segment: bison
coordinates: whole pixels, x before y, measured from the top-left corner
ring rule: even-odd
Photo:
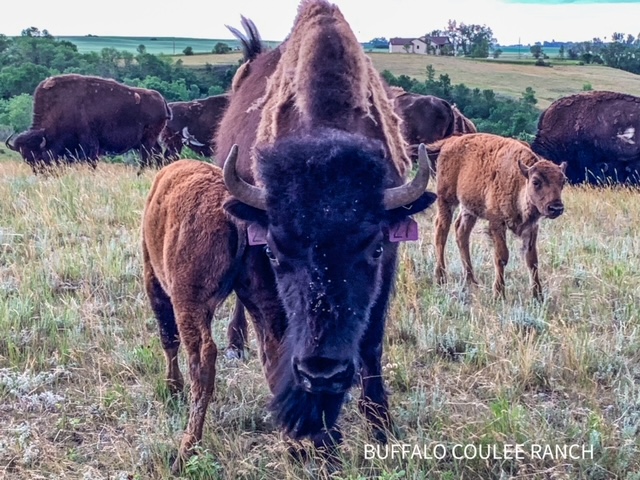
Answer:
[[[435,224],[436,268],[435,274],[438,282],[442,283],[445,278],[445,264],[444,251],[454,209],[458,204],[462,207],[455,221],[456,239],[466,273],[467,282],[476,283],[472,268],[469,242],[471,232],[478,218],[488,220],[490,234],[494,243],[495,255],[495,273],[494,292],[498,295],[504,295],[504,268],[509,258],[506,240],[507,228],[522,239],[525,259],[531,277],[533,297],[541,299],[542,291],[538,270],[537,239],[539,219],[544,218],[555,219],[565,211],[561,195],[565,180],[566,162],[559,166],[534,154],[526,144],[517,140],[490,134],[478,133],[449,138],[427,147],[429,152],[439,156],[436,170],[437,188],[437,214]]]
[[[224,190],[216,173],[201,187],[191,163],[178,162],[160,173],[149,197],[143,220],[143,245],[146,289],[158,322],[167,363],[167,383],[176,390],[183,385],[176,358],[179,343],[183,343],[187,351],[191,384],[190,416],[173,469],[178,470],[200,440],[207,406],[214,390],[216,347],[209,332],[213,313],[224,297],[232,290],[251,314],[266,378],[273,395],[270,405],[274,420],[293,439],[310,438],[317,447],[333,447],[342,440],[336,421],[348,391],[357,381],[363,387],[359,405],[382,441],[390,421],[381,365],[386,314],[395,277],[398,241],[412,230],[410,216],[427,208],[436,198],[426,190],[430,168],[423,148],[415,177],[405,184],[411,166],[399,128],[399,121],[381,79],[338,8],[324,0],[302,0],[290,35],[278,48],[248,56],[251,60],[242,68],[216,136],[216,158],[223,160]],[[257,45],[251,38],[241,38],[246,46]]]
[[[60,161],[73,162],[85,159],[94,166],[101,154],[109,153],[120,154],[132,149],[139,149],[142,166],[148,166],[153,157],[161,154],[158,138],[167,120],[171,118],[171,112],[161,94],[153,90],[130,87],[109,79],[73,74],[48,77],[38,85],[34,93],[34,109],[32,125],[29,130],[18,135],[12,142],[10,137],[6,142],[7,147],[20,153],[35,172]]]
[[[389,91],[394,103],[394,109],[403,121],[402,126],[403,136],[411,147],[413,159],[417,154],[417,148],[420,143],[430,144],[453,135],[477,132],[471,121],[463,115],[457,107],[452,105],[447,101],[435,96],[410,93],[396,87],[391,87]]]
[[[567,176],[570,183],[575,184],[584,182],[593,184],[612,183],[623,183],[636,184],[640,183],[640,103],[639,97],[621,93],[605,91],[591,91],[568,96],[555,101],[540,115],[536,136],[532,144],[532,151],[556,163],[567,161]]]
[[[229,96],[224,94],[210,97],[203,99],[185,102],[172,102],[168,104],[172,113],[172,118],[168,121],[161,134],[161,140],[165,148],[164,155],[166,160],[177,160],[180,156],[183,146],[187,146],[200,155],[211,158],[215,147],[212,140],[214,138],[217,126],[229,102]]]

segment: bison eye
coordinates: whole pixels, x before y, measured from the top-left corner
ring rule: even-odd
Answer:
[[[539,188],[541,186],[541,182],[539,180],[535,179],[531,181],[533,182],[532,183],[535,188]]]
[[[380,258],[382,256],[383,250],[383,245],[381,244],[379,244],[374,251],[372,255],[373,258],[376,259]]]
[[[270,260],[275,262],[276,261],[276,257],[275,255],[269,246],[265,246],[264,249],[265,253]]]

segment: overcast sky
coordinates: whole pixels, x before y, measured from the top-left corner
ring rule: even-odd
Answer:
[[[640,0],[368,0],[335,0],[361,42],[375,37],[420,36],[435,29],[443,29],[450,18],[469,24],[486,25],[492,29],[497,40],[504,45],[521,43],[526,44],[544,40],[575,41],[591,40],[594,36],[609,40],[613,32],[638,35],[640,31]],[[289,33],[300,0],[194,0],[178,2],[151,0],[111,0],[98,3],[86,2],[85,7],[79,8],[77,0],[26,0],[9,11],[5,7],[0,17],[0,33],[11,36],[20,34],[21,30],[32,26],[47,30],[55,36],[65,36],[93,34],[103,36],[152,36],[210,38],[232,38],[224,24],[239,26],[240,13],[254,20],[265,40],[282,40]]]

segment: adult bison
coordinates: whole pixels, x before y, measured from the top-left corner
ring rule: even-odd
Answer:
[[[161,140],[165,148],[164,157],[169,160],[177,160],[180,156],[183,146],[187,146],[195,152],[206,157],[211,157],[215,147],[213,140],[216,130],[229,101],[228,95],[224,94],[186,102],[172,102],[168,104],[173,116],[168,121],[161,134]]]
[[[536,136],[531,147],[536,153],[557,163],[566,160],[568,164],[566,175],[571,183],[627,183],[636,184],[640,183],[640,104],[640,98],[627,94],[605,91],[594,91],[567,96],[552,103],[540,116]]]
[[[100,155],[107,153],[120,154],[132,149],[139,149],[142,166],[148,166],[153,155],[160,155],[159,135],[171,113],[163,97],[157,91],[140,88],[129,87],[113,80],[90,76],[67,74],[47,78],[38,85],[34,93],[34,111],[32,124],[29,130],[6,140],[7,147],[20,153],[36,173],[42,167],[54,164],[61,160],[71,162],[86,160],[94,165]]]
[[[506,237],[507,228],[522,239],[524,255],[531,279],[533,296],[539,299],[543,294],[538,272],[537,239],[539,219],[544,218],[557,218],[565,211],[561,196],[565,181],[565,162],[559,166],[534,154],[525,142],[490,134],[479,133],[449,138],[428,146],[429,152],[438,155],[437,170],[437,204],[438,208],[435,227],[436,263],[436,280],[441,283],[445,278],[445,246],[455,207],[460,204],[461,210],[455,221],[456,237],[467,279],[471,283],[476,283],[470,256],[470,235],[479,217],[488,221],[490,234],[494,242],[495,256],[495,272],[494,293],[504,296],[504,270],[509,258]]]
[[[181,161],[157,178],[147,203],[142,226],[146,288],[157,318],[167,361],[167,382],[174,390],[183,385],[175,355],[181,341],[187,350],[191,383],[191,400],[189,420],[174,467],[177,471],[201,438],[206,409],[214,388],[216,349],[209,330],[214,310],[232,288],[252,315],[266,378],[274,396],[270,406],[275,420],[292,439],[310,438],[317,446],[329,446],[341,441],[336,421],[348,390],[357,380],[362,384],[361,408],[382,440],[389,422],[387,397],[382,378],[381,360],[386,312],[394,282],[398,242],[410,228],[410,216],[427,208],[436,197],[425,189],[430,175],[427,156],[423,149],[416,178],[404,184],[412,163],[405,152],[398,119],[381,79],[337,7],[324,0],[302,0],[291,34],[277,49],[257,54],[242,70],[216,135],[217,158],[224,159],[224,182],[231,196],[223,203],[219,174],[209,169],[208,183],[196,188],[191,162]]]
[[[474,133],[476,129],[472,122],[461,113],[459,109],[448,102],[436,96],[411,93],[398,88],[392,87],[389,91],[393,100],[395,112],[402,118],[402,132],[405,139],[411,147],[412,157],[417,158],[417,148],[420,143],[429,144],[453,135],[468,133]]]

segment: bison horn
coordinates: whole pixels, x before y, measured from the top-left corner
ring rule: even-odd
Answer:
[[[240,178],[237,172],[236,166],[238,154],[238,145],[233,145],[224,163],[223,170],[223,174],[224,182],[229,192],[237,199],[248,205],[261,210],[266,210],[266,191],[263,189],[250,184]]]
[[[44,149],[46,146],[46,137],[43,136],[42,142],[40,143],[39,147],[40,149]]]
[[[192,145],[201,147],[205,146],[204,144],[199,142],[188,130],[188,129],[187,125],[182,129],[183,143],[189,143]]]
[[[15,132],[14,132],[6,139],[5,144],[8,149],[15,151],[15,145],[11,144],[10,142],[11,138],[15,135]]]
[[[418,148],[418,170],[413,180],[410,182],[401,186],[387,189],[384,194],[384,206],[386,211],[408,205],[416,200],[425,192],[430,176],[431,165],[426,152],[426,148],[424,144],[420,144]]]

